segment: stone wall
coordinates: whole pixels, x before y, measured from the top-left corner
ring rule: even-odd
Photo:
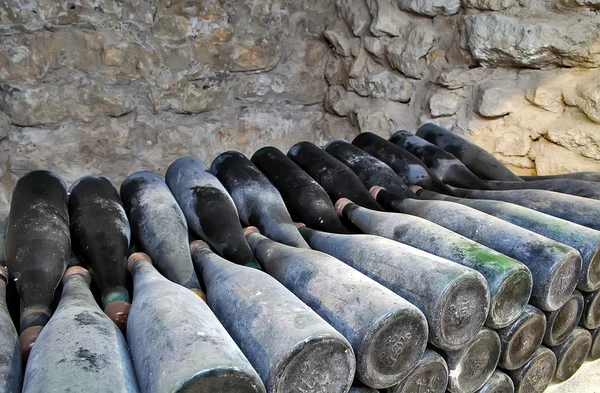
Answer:
[[[518,174],[549,174],[577,171],[600,171],[600,69],[600,0],[335,0],[340,19],[327,27],[324,35],[337,55],[327,63],[326,76],[330,85],[325,101],[326,111],[345,117],[362,131],[371,131],[386,135],[398,129],[414,130],[424,122],[434,122],[465,136],[491,152]]]
[[[600,170],[600,31],[599,0],[293,0],[2,0],[0,4],[0,216],[6,215],[8,198],[17,178],[31,169],[46,168],[58,172],[69,184],[82,174],[105,174],[118,183],[129,173],[146,168],[163,173],[170,162],[182,155],[195,154],[209,163],[217,153],[235,148],[251,155],[258,147],[270,144],[286,149],[301,139],[321,143],[335,137],[350,138],[365,129],[384,134],[400,128],[414,130],[424,122],[435,121],[481,144],[518,172],[542,174],[576,170]]]

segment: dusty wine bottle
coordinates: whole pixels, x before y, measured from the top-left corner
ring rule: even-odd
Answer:
[[[514,393],[514,385],[512,381],[508,375],[497,369],[496,369],[492,375],[488,380],[476,393]]]
[[[10,315],[6,299],[6,288],[9,276],[6,268],[0,265],[0,392],[11,393],[21,393],[22,367],[21,354],[18,335]]]
[[[67,201],[67,189],[62,179],[48,171],[32,171],[20,178],[14,189],[8,221],[5,249],[6,262],[11,275],[15,279],[16,287],[20,300],[20,344],[25,362],[33,344],[43,327],[49,320],[52,314],[51,306],[55,291],[60,282],[70,257],[71,245]]]
[[[338,198],[343,197],[355,198],[356,202],[364,206],[377,210],[382,210],[381,206],[372,198],[360,179],[352,170],[329,154],[315,145],[309,142],[299,142],[289,149],[287,156],[291,159],[315,180],[319,183],[328,194],[332,201],[336,201]]]
[[[378,393],[378,390],[364,387],[353,387],[355,386],[351,387],[348,393]]]
[[[160,176],[151,172],[141,171],[128,176],[123,182],[120,189],[124,206],[130,221],[132,232],[142,250],[152,257],[159,269],[168,279],[189,289],[205,300],[205,296],[202,291],[192,263],[189,251],[189,239],[187,223],[184,215],[168,187]]]
[[[85,176],[76,181],[71,187],[68,203],[71,233],[74,248],[76,252],[89,268],[101,291],[101,300],[104,311],[117,325],[121,330],[125,329],[130,307],[130,301],[129,294],[126,288],[127,270],[126,264],[131,235],[129,223],[117,190],[108,178],[100,176]]]
[[[533,279],[533,286],[530,302],[545,311],[552,311],[558,309],[569,299],[579,280],[582,266],[581,255],[575,249],[495,217],[463,205],[441,200],[417,200],[398,197],[375,187],[372,192],[386,209],[420,217],[521,262],[530,269]],[[425,238],[422,232],[420,238]],[[444,237],[444,243],[449,240]],[[446,257],[435,252],[436,255]]]
[[[41,332],[31,352],[25,372],[23,388],[23,392],[83,392],[92,388],[94,392],[104,393],[117,392],[129,393],[140,392],[126,342],[120,330],[113,322],[98,306],[91,292],[89,285],[91,277],[87,270],[78,266],[72,266],[65,272],[61,300],[53,316]]]
[[[439,147],[407,131],[402,130],[394,133],[389,139],[389,141],[408,151],[420,160],[441,180],[445,183],[459,187],[479,189],[487,189],[489,186],[468,169],[464,164],[451,154]]]
[[[370,188],[377,185],[383,186],[391,192],[395,194],[413,198],[417,197],[404,182],[396,174],[388,165],[379,160],[352,144],[342,139],[336,139],[329,142],[324,148],[325,151],[354,171],[366,187]]]
[[[342,393],[350,389],[355,370],[354,352],[347,340],[279,282],[265,273],[229,262],[212,252],[204,242],[196,241],[191,246],[194,263],[201,273],[207,288],[209,305],[254,366],[269,392],[280,393],[308,391],[318,393]]]
[[[513,181],[520,181],[521,179],[509,170],[488,152],[478,146],[451,132],[432,123],[427,123],[419,128],[416,135],[441,148],[448,152],[458,159],[477,176],[482,179]]]
[[[372,388],[385,388],[395,384],[406,376],[418,362],[425,350],[428,335],[427,322],[422,312],[416,307],[390,290],[335,258],[319,251],[299,249],[281,244],[264,237],[253,226],[245,229],[248,242],[266,272],[278,280],[349,340],[354,350],[357,361],[357,375],[361,382]],[[357,293],[362,295],[357,300]]]
[[[332,234],[301,227],[299,231],[313,248],[331,255],[339,259],[395,292],[415,305],[425,314],[429,327],[429,341],[441,349],[457,349],[464,345],[483,325],[489,310],[489,291],[484,277],[476,271],[405,245],[381,237],[369,235],[352,235]]]
[[[486,322],[490,327],[497,328],[508,326],[521,314],[530,296],[532,289],[532,277],[528,269],[521,263],[431,222],[418,217],[396,213],[381,213],[359,207],[345,199],[340,199],[336,205],[339,213],[348,219],[366,233],[385,237],[447,259],[478,271],[486,278],[489,287],[491,300],[490,309]],[[376,195],[381,199],[386,190],[382,190]]]
[[[593,330],[589,330],[592,336],[592,342],[591,346],[590,351],[588,354],[588,358],[591,360],[595,360],[600,358],[600,327]]]
[[[416,191],[422,199],[433,200],[444,200],[465,205],[524,228],[574,248],[579,251],[582,257],[582,271],[577,288],[584,291],[591,291],[600,288],[600,232],[569,221],[508,202],[489,200],[467,199],[448,196],[421,189]]]
[[[594,329],[600,326],[600,289],[593,292],[583,293],[584,302],[583,311],[580,322],[580,325],[588,329]]]
[[[499,365],[505,369],[510,370],[518,369],[527,363],[541,344],[544,337],[546,326],[546,319],[544,313],[535,307],[528,305],[524,311],[514,323],[507,327],[496,330],[501,342],[501,353],[499,361]]]
[[[128,268],[133,277],[134,295],[126,332],[135,370],[142,392],[212,392],[231,391],[243,393],[265,393],[265,388],[260,378],[236,344],[204,301],[187,289],[164,278],[152,265],[150,257],[142,253],[135,253],[128,258]]]
[[[548,180],[540,180],[523,182],[492,181],[486,181],[487,188],[495,190],[537,189],[550,191],[599,200],[600,198],[600,184],[593,182],[583,180],[569,179],[550,179]]]
[[[568,173],[552,175],[534,176],[520,176],[521,179],[527,181],[547,180],[554,179],[573,179],[591,181],[596,182],[600,182],[600,172],[576,172],[572,173]]]
[[[550,349],[542,346],[537,350],[529,361],[523,366],[518,369],[507,372],[514,384],[515,389],[515,393],[540,393],[544,392],[552,380],[556,369],[557,361],[556,357]]]
[[[440,180],[416,157],[407,151],[379,136],[369,132],[365,132],[358,135],[351,143],[388,165],[408,186],[418,185],[429,190],[441,192],[446,194],[453,195],[453,192]]]
[[[578,324],[581,318],[583,311],[584,300],[581,292],[575,290],[571,298],[559,309],[552,312],[545,312],[546,316],[546,329],[543,342],[545,345],[554,346],[562,344],[568,337]]]
[[[483,386],[486,381],[490,378],[497,366],[500,355],[500,340],[496,332],[488,328],[484,327],[463,347],[454,351],[445,351],[441,353],[445,359],[448,366],[449,374],[448,385],[447,390],[452,393],[473,393]]]
[[[453,192],[460,197],[472,199],[498,200],[512,203],[573,222],[593,229],[600,230],[600,201],[592,199],[549,191],[528,189],[524,190],[470,190],[458,188],[452,188]]]
[[[298,232],[281,196],[277,190],[252,162],[241,153],[236,151],[228,151],[217,156],[211,165],[211,172],[221,181],[232,197],[236,205],[241,222],[246,226],[252,225],[257,227],[270,238],[289,245],[302,248],[309,248]]]
[[[349,233],[335,212],[333,204],[325,190],[293,161],[277,148],[269,146],[258,149],[250,159],[279,191],[287,207],[292,218],[296,221],[302,222],[315,229],[338,233]]]
[[[194,156],[186,156],[175,160],[168,168],[165,177],[166,182],[182,210],[186,218],[189,228],[194,235],[207,242],[218,254],[231,261],[239,264],[257,268],[259,267],[243,235],[242,229],[234,202],[224,187],[210,171],[204,162]]]
[[[590,331],[577,327],[573,331],[564,343],[550,348],[554,353],[557,359],[556,371],[554,375],[554,380],[561,382],[565,381],[575,374],[575,373],[581,366],[585,360],[590,350],[592,342]]]
[[[413,371],[404,379],[400,383],[389,388],[384,392],[389,393],[412,393],[416,392],[439,393],[445,393],[448,381],[448,368],[444,359],[433,350],[427,349],[419,362]]]

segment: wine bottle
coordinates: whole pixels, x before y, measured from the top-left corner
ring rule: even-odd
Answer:
[[[528,362],[541,344],[544,337],[546,326],[546,318],[543,312],[529,304],[516,321],[510,326],[496,330],[501,342],[501,353],[499,361],[499,365],[507,370],[514,370],[520,368]]]
[[[476,393],[514,393],[514,385],[510,377],[506,374],[500,370],[496,369],[492,375],[488,380]]]
[[[342,139],[337,139],[328,143],[324,148],[325,151],[354,171],[363,183],[368,189],[374,186],[383,186],[391,192],[403,196],[413,198],[418,198],[410,189],[396,174],[388,165],[379,160],[352,144]]]
[[[361,205],[377,210],[383,210],[380,206],[370,195],[360,179],[352,170],[320,148],[309,142],[298,142],[288,151],[287,156],[291,159],[315,180],[319,183],[328,194],[332,201],[336,201],[339,197],[349,197],[354,198]]]
[[[234,341],[209,308],[207,304],[187,289],[164,278],[153,266],[150,257],[142,253],[135,253],[128,258],[128,269],[132,273],[134,290],[133,301],[127,324],[127,340],[140,387],[142,392],[221,392],[228,391],[244,393],[265,393],[265,388],[258,375]]]
[[[550,191],[599,200],[600,198],[600,184],[593,182],[583,180],[569,179],[555,179],[551,180],[541,180],[522,182],[524,181],[514,181],[510,182],[504,181],[486,181],[487,188],[494,190],[538,189]]]
[[[49,320],[52,314],[51,306],[56,289],[60,282],[70,257],[71,245],[67,201],[67,189],[64,181],[52,172],[39,170],[30,172],[19,179],[14,189],[8,221],[5,249],[6,262],[11,275],[15,281],[20,300],[20,344],[24,363],[27,358],[32,346],[43,327]]]
[[[485,323],[490,327],[497,328],[508,326],[521,314],[530,297],[532,289],[532,278],[528,268],[519,262],[440,226],[423,219],[405,214],[376,212],[359,207],[344,198],[337,202],[338,212],[360,228],[363,232],[388,238],[422,250],[478,271],[486,278],[489,287],[491,300],[490,311]],[[383,189],[377,197],[382,198]]]
[[[551,175],[533,176],[520,176],[521,179],[525,181],[550,180],[551,179],[573,179],[591,181],[596,182],[600,182],[600,172],[576,172],[572,173],[568,173]]]
[[[486,381],[490,378],[497,366],[500,355],[500,340],[496,332],[488,328],[484,327],[463,347],[454,351],[445,351],[441,352],[448,366],[449,373],[448,385],[447,390],[452,393],[474,392],[483,386]]]
[[[126,342],[120,330],[113,322],[98,306],[91,292],[89,285],[91,278],[87,270],[79,266],[71,266],[64,274],[61,300],[53,316],[41,332],[31,352],[25,372],[23,387],[23,392],[82,392],[91,390],[101,393],[123,392],[129,393],[140,392]]]
[[[513,203],[522,206],[576,223],[593,229],[600,230],[600,201],[592,199],[549,191],[528,189],[524,190],[472,190],[453,188],[453,192],[459,197],[473,199],[478,199],[495,200]]]
[[[513,181],[520,181],[520,178],[509,170],[488,152],[478,146],[451,132],[432,123],[427,123],[419,128],[416,135],[441,148],[448,152],[458,159],[477,176],[482,179]]]
[[[553,346],[562,344],[568,337],[578,324],[583,313],[584,300],[581,292],[575,290],[571,298],[559,309],[552,312],[545,312],[546,316],[546,329],[543,342],[546,345]]]
[[[242,153],[234,151],[228,151],[217,156],[211,165],[211,172],[221,181],[232,197],[236,205],[241,222],[246,226],[252,225],[257,227],[270,238],[289,245],[302,248],[309,248],[298,232],[288,212],[284,202],[278,191],[250,160],[245,157]]]
[[[575,374],[575,373],[581,366],[587,357],[591,347],[592,339],[590,332],[587,330],[577,327],[573,331],[564,343],[550,348],[554,353],[557,359],[557,364],[556,371],[554,375],[554,380],[561,382],[565,381]]]
[[[556,357],[550,349],[542,346],[537,350],[529,361],[523,366],[518,369],[507,372],[514,384],[515,389],[515,393],[540,393],[544,392],[552,380],[556,369],[557,361]]]
[[[369,235],[354,235],[332,234],[301,227],[300,231],[312,248],[329,254],[337,258],[390,289],[418,307],[426,316],[429,327],[429,342],[442,349],[457,349],[464,345],[483,325],[489,310],[489,291],[485,279],[480,273],[460,265],[388,239]]]
[[[100,176],[85,176],[76,181],[71,187],[70,194],[68,199],[71,235],[76,252],[89,268],[101,291],[101,300],[104,311],[117,325],[121,330],[125,329],[130,307],[130,301],[129,294],[126,288],[127,272],[126,264],[131,235],[129,223],[117,190],[108,178]]]
[[[582,271],[577,288],[583,291],[591,291],[600,288],[600,232],[569,221],[508,202],[490,200],[466,199],[447,196],[422,189],[415,191],[422,199],[433,200],[444,200],[465,205],[524,228],[574,248],[579,251],[582,257]]]
[[[445,393],[448,382],[448,368],[444,359],[433,350],[427,349],[419,362],[412,372],[403,380],[399,383],[387,389],[385,393],[412,393],[416,392],[441,393]]]
[[[22,365],[21,354],[18,335],[10,315],[6,297],[6,292],[9,274],[6,268],[0,265],[0,392],[13,393],[21,393],[22,369]]]
[[[588,329],[594,329],[600,326],[600,289],[593,292],[583,293],[584,303],[582,316],[580,321],[580,325]]]
[[[380,284],[365,276],[337,259],[319,251],[299,249],[278,243],[263,236],[253,226],[245,229],[248,242],[266,272],[278,280],[349,340],[354,350],[357,361],[357,375],[360,381],[372,388],[385,388],[396,384],[406,376],[418,362],[425,350],[428,335],[427,322],[422,312],[416,307]],[[357,293],[361,294],[360,299],[355,298]]]
[[[378,390],[365,387],[353,387],[355,386],[351,387],[348,393],[378,393]]]
[[[408,186],[413,186],[418,185],[429,190],[441,192],[446,194],[453,195],[453,192],[440,180],[435,175],[430,169],[416,157],[407,151],[379,136],[370,132],[366,132],[358,135],[351,143],[388,165]]]
[[[490,187],[466,167],[466,166],[450,153],[435,145],[407,131],[402,130],[394,133],[389,139],[389,141],[408,151],[420,160],[441,180],[445,183],[458,187],[478,189],[487,189]]]
[[[600,358],[600,327],[589,331],[591,332],[592,338],[592,342],[591,346],[590,351],[588,354],[588,358],[591,360],[596,360]]]
[[[260,149],[254,153],[251,160],[279,191],[294,221],[302,222],[315,229],[338,233],[349,233],[335,212],[333,204],[325,190],[293,161],[275,147],[268,146]]]
[[[212,252],[204,242],[196,241],[191,246],[194,263],[201,274],[207,289],[209,305],[240,347],[257,371],[269,392],[300,392],[304,390],[319,393],[338,393],[347,392],[351,385],[355,370],[354,352],[346,339],[277,281],[265,273],[229,262]]]
[[[234,202],[226,190],[216,177],[212,174],[204,162],[194,156],[186,156],[175,160],[167,170],[165,178],[167,184],[185,215],[189,228],[195,236],[207,242],[218,254],[231,261],[239,264],[257,268],[259,267],[245,239]]]
[[[166,278],[191,290],[203,299],[205,298],[194,270],[189,251],[189,240],[188,229],[185,217],[168,187],[160,176],[151,172],[141,171],[128,176],[123,182],[120,189],[124,206],[130,221],[133,236],[143,251],[152,257],[161,272]]]
[[[431,221],[447,229],[521,262],[530,269],[533,279],[533,288],[530,302],[545,311],[552,311],[558,309],[569,299],[579,280],[582,266],[581,255],[573,248],[469,207],[451,202],[438,200],[417,200],[402,198],[381,190],[373,189],[373,193],[381,203],[389,210],[412,215]],[[421,238],[425,237],[420,227]]]

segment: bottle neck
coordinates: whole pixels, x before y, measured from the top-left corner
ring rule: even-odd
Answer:
[[[208,290],[219,273],[226,269],[236,269],[237,265],[223,258],[216,254],[207,247],[203,246],[198,246],[192,253],[192,258],[194,265],[199,272]]]

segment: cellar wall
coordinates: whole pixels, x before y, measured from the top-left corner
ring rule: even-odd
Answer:
[[[270,144],[286,150],[297,141],[308,140],[321,144],[333,138],[350,139],[360,131],[373,131],[384,135],[399,128],[414,130],[423,122],[434,121],[476,141],[520,173],[545,174],[578,170],[600,170],[600,3],[596,0],[307,0],[213,0],[201,1],[155,0],[1,0],[0,11],[0,216],[6,216],[11,191],[17,178],[31,169],[52,169],[70,183],[83,174],[105,174],[118,184],[131,172],[146,169],[164,173],[168,164],[181,155],[194,154],[209,163],[220,152],[235,148],[249,155],[262,146]]]

